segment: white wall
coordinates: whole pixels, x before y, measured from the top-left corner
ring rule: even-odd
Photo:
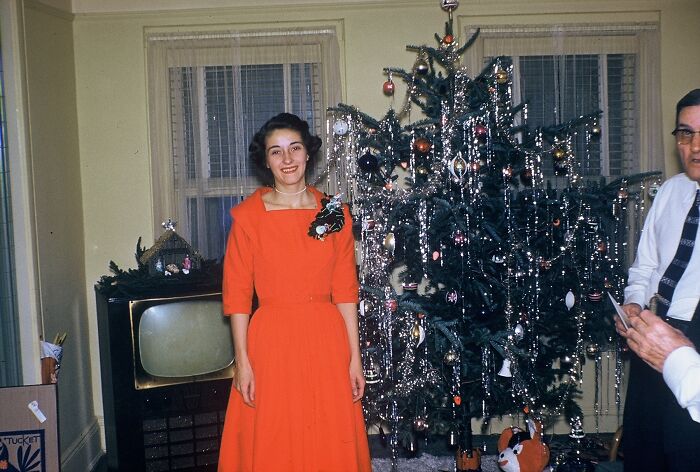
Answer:
[[[57,332],[67,332],[58,389],[62,463],[64,471],[84,472],[100,452],[99,429],[94,409],[91,373],[87,299],[85,285],[85,259],[81,181],[73,45],[73,15],[34,2],[13,2],[18,37],[13,54],[18,54],[17,66],[23,87],[13,93],[14,108],[7,112],[22,120],[23,130],[9,139],[27,145],[22,150],[10,150],[19,175],[13,176],[11,192],[18,197],[20,219],[15,219],[18,277],[18,296],[21,324],[29,323],[30,327],[22,331],[22,345],[30,347],[31,356],[22,355],[24,382],[28,384],[40,382],[38,371],[39,335],[50,341]]]

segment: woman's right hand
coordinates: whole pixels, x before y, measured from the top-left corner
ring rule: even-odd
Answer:
[[[248,360],[236,360],[236,365],[233,383],[234,388],[240,392],[243,398],[244,403],[250,407],[254,407],[255,393],[255,386],[253,370]]]

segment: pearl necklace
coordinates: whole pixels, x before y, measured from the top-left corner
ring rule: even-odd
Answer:
[[[307,190],[307,189],[306,185],[302,190],[295,192],[285,192],[281,191],[274,186],[275,187],[273,187],[276,192],[281,194],[284,195],[292,196],[301,194]]]

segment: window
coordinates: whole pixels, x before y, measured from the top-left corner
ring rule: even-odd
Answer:
[[[207,258],[222,258],[230,223],[229,209],[248,195],[259,185],[247,156],[248,141],[268,118],[283,111],[294,113],[307,120],[315,134],[323,134],[326,107],[337,102],[339,97],[331,91],[340,87],[335,72],[338,66],[336,38],[332,30],[317,31],[230,33],[183,36],[154,36],[149,39],[149,77],[152,145],[152,158],[154,174],[154,215],[156,222],[171,218],[179,222],[176,230]]]
[[[602,176],[608,180],[644,171],[663,169],[663,161],[658,94],[658,72],[648,64],[658,62],[653,49],[658,43],[655,25],[589,26],[558,27],[488,27],[483,29],[472,53],[472,64],[483,64],[496,56],[510,56],[507,60],[513,71],[513,99],[515,103],[526,102],[528,123],[532,128],[563,123],[583,115],[600,111],[600,137],[586,146],[584,133],[580,133],[573,144],[573,151],[578,160],[581,175],[585,178],[598,179]],[[556,176],[552,165],[545,162],[542,168],[545,178],[557,185],[565,178]]]

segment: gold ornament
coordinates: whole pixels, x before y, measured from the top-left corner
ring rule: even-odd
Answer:
[[[416,343],[416,347],[421,345],[420,344],[425,340],[425,331],[423,327],[418,323],[416,323],[413,327],[411,331],[411,336]]]
[[[593,343],[592,343],[586,346],[586,352],[589,357],[594,358],[598,356],[600,352],[600,348],[597,344]]]
[[[395,237],[393,232],[389,232],[386,236],[383,243],[384,247],[388,250],[393,254],[395,249]]]
[[[451,366],[455,365],[458,361],[459,360],[459,356],[457,352],[452,349],[450,349],[444,354],[443,361],[446,365]]]
[[[552,155],[555,160],[559,161],[565,158],[566,157],[566,153],[564,149],[561,148],[557,148],[553,150]]]
[[[460,181],[464,177],[467,168],[467,164],[460,151],[449,163],[448,169],[451,175]]]
[[[500,85],[502,85],[507,83],[509,78],[507,71],[503,69],[498,69],[495,74],[495,76],[496,82]]]

